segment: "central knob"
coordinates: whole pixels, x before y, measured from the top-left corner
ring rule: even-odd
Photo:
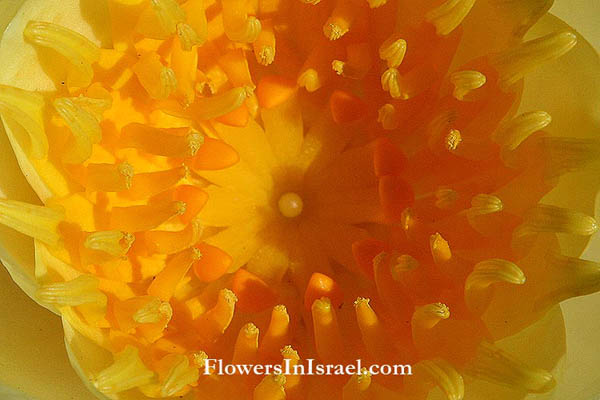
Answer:
[[[278,201],[278,205],[280,213],[285,217],[290,218],[294,218],[298,216],[302,213],[303,207],[303,202],[301,197],[297,193],[289,192],[282,195]]]

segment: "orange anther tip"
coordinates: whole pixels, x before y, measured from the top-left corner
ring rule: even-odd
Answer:
[[[339,90],[335,90],[330,97],[330,104],[333,120],[339,124],[343,124],[356,121],[364,117],[366,112],[366,105],[361,99],[347,92]]]
[[[239,160],[239,155],[235,149],[223,141],[205,136],[204,142],[194,157],[187,162],[190,167],[196,170],[214,170],[223,169],[236,164]]]
[[[256,93],[260,107],[265,108],[271,108],[283,103],[293,95],[297,88],[296,82],[277,75],[270,75],[262,78],[257,85]]]
[[[374,152],[374,169],[377,177],[382,177],[387,175],[398,176],[406,167],[407,163],[407,159],[403,152],[387,137],[383,137],[378,139],[377,139]]]
[[[232,286],[232,290],[238,298],[237,306],[241,311],[248,312],[259,312],[274,306],[277,300],[277,295],[264,281],[257,276],[244,269],[240,269],[233,275]]]
[[[182,222],[187,224],[199,213],[206,203],[208,199],[208,194],[198,187],[191,185],[181,185],[176,188],[174,195],[174,200],[184,202],[186,205],[186,210],[184,214],[179,217]]]
[[[321,273],[315,272],[312,275],[308,283],[305,293],[305,300],[304,304],[306,309],[310,311],[314,301],[323,297],[326,297],[330,299],[332,305],[336,308],[340,306],[343,302],[343,294],[337,283],[330,277]]]
[[[387,175],[379,178],[379,194],[380,202],[385,218],[390,222],[399,222],[402,218],[402,213],[405,208],[411,205],[414,200],[414,194],[411,186],[398,176]]]
[[[195,274],[201,282],[211,282],[216,280],[226,273],[226,272],[231,265],[233,260],[226,252],[214,246],[204,243],[200,243],[195,246],[201,253],[201,258],[194,263],[193,267]]]
[[[354,257],[362,271],[368,276],[373,279],[374,277],[374,272],[373,259],[382,252],[389,251],[389,247],[386,243],[376,239],[370,238],[355,242],[352,244],[352,250]]]
[[[247,125],[250,118],[250,114],[247,107],[243,103],[243,105],[232,111],[220,117],[216,118],[217,121],[223,124],[236,127],[243,127]]]

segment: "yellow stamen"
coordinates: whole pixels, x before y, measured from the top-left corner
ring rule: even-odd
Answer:
[[[195,119],[200,120],[207,120],[219,117],[237,109],[243,104],[245,100],[252,96],[253,92],[253,89],[249,87],[236,87],[225,92],[211,97],[197,98],[194,104],[190,107],[190,111]]]
[[[227,289],[222,289],[219,293],[216,305],[198,318],[195,322],[197,331],[200,338],[205,341],[210,343],[219,338],[229,326],[233,317],[237,298],[231,290]]]
[[[101,251],[112,256],[120,258],[125,258],[135,239],[133,235],[129,233],[118,231],[98,231],[100,232],[95,232],[87,236],[84,242],[84,247],[90,250]]]
[[[124,162],[117,164],[88,164],[86,170],[86,174],[85,186],[88,191],[118,192],[128,190],[131,186],[134,173],[133,167],[129,164]]]
[[[182,5],[182,6],[187,16],[187,23],[195,35],[193,42],[194,42],[199,46],[205,43],[208,37],[208,25],[205,8],[205,0],[189,0]],[[185,40],[180,33],[178,29],[178,34],[183,44]],[[187,28],[184,28],[182,33],[187,33]]]
[[[534,393],[543,393],[548,391],[553,388],[556,382],[550,373],[542,369],[534,368],[530,367],[485,340],[480,345],[475,359],[467,366],[466,371],[468,374],[478,378],[494,382]]]
[[[481,73],[477,71],[458,71],[451,74],[450,79],[455,88],[453,92],[453,96],[457,99],[462,101],[465,97],[468,94],[472,91],[481,87],[486,83],[486,76]]]
[[[447,0],[441,5],[427,13],[426,17],[428,21],[435,25],[437,33],[440,35],[448,35],[458,27],[471,10],[475,3],[475,0]]]
[[[194,366],[189,366],[189,360],[186,356],[177,354],[178,355],[170,355],[166,357],[174,357],[173,365],[162,385],[160,394],[164,397],[169,397],[174,396],[182,390],[188,385],[195,383],[199,378],[199,370]]]
[[[107,296],[98,289],[98,279],[89,275],[82,275],[70,281],[43,285],[36,291],[36,298],[43,303],[52,304],[62,306],[78,306],[84,304],[97,304],[105,307],[107,300]]]
[[[203,351],[200,351],[192,353],[192,357],[193,363],[196,367],[200,369],[204,368],[207,358],[208,360],[208,354]]]
[[[383,128],[386,130],[393,130],[399,127],[399,120],[398,115],[395,108],[392,104],[384,104],[378,111],[378,116],[377,121],[381,123]]]
[[[348,32],[353,22],[357,12],[356,5],[350,0],[337,0],[336,5],[332,12],[331,16],[328,18],[323,27],[323,31],[326,37],[330,40],[338,40]]]
[[[152,10],[156,15],[161,26],[164,31],[170,34],[175,34],[178,24],[185,20],[185,13],[176,1],[172,0],[150,0]]]
[[[26,235],[32,237],[52,246],[56,246],[61,239],[58,229],[59,224],[64,220],[64,211],[60,209],[34,205],[18,201],[4,199],[0,199],[0,223]]]
[[[267,66],[274,62],[275,56],[276,44],[272,21],[268,20],[263,22],[262,29],[257,39],[253,44],[254,51],[257,62],[262,65]]]
[[[286,379],[284,375],[268,375],[258,384],[254,390],[253,396],[253,400],[282,400],[286,399],[286,396],[284,386],[286,382]]]
[[[132,319],[136,322],[141,324],[156,323],[165,320],[170,321],[173,314],[173,310],[168,302],[163,302],[158,298],[154,297],[149,302],[139,309],[133,314]]]
[[[174,294],[177,286],[192,266],[194,262],[198,261],[202,256],[199,250],[195,248],[191,248],[182,251],[172,256],[165,267],[154,279],[148,288],[147,293],[152,296],[156,296],[163,301],[168,302]]]
[[[423,360],[414,365],[414,376],[407,380],[407,385],[418,385],[415,381],[423,380],[431,382],[440,388],[445,393],[447,400],[461,400],[464,396],[464,382],[462,377],[451,364],[442,359],[436,359],[432,360]]]
[[[398,281],[402,281],[402,275],[406,272],[411,271],[418,268],[419,264],[418,260],[413,257],[409,255],[400,255],[397,259],[395,264],[390,267],[392,276],[394,280]]]
[[[573,48],[577,42],[577,37],[573,32],[564,31],[562,32],[557,32],[532,40],[523,43],[513,48],[497,54],[491,57],[490,61],[496,68],[500,75],[500,82],[503,87],[507,89],[520,80],[530,71],[545,62],[559,58]]]
[[[288,345],[280,350],[283,360],[289,360],[290,370],[294,372],[294,366],[300,364],[300,358],[297,351],[296,351],[290,346]],[[286,375],[286,379],[285,388],[286,392],[292,392],[300,386],[301,382],[301,375],[292,374]]]
[[[68,98],[59,98],[54,100],[53,105],[57,112],[65,122],[73,134],[70,144],[63,156],[63,160],[68,163],[80,164],[91,156],[92,150],[92,145],[99,142],[102,138],[102,130],[95,116],[91,113]]]
[[[387,61],[388,68],[395,68],[401,65],[404,59],[406,53],[407,47],[407,42],[398,35],[400,34],[393,34],[387,39],[383,42],[379,48],[379,55],[381,59]]]
[[[171,218],[177,215],[181,215],[185,213],[185,203],[178,201],[172,202],[166,201],[146,205],[123,207],[113,207],[111,214],[111,219],[110,224],[112,229],[117,229],[129,232],[139,232],[152,229],[157,227]]]
[[[264,336],[259,349],[260,353],[263,357],[274,357],[279,355],[281,349],[289,339],[289,328],[290,318],[284,305],[278,305],[273,308],[270,322],[267,330]]]
[[[438,233],[430,236],[430,247],[432,255],[436,264],[441,264],[447,262],[452,258],[452,254],[448,242]]]
[[[331,301],[327,298],[322,298],[314,301],[312,305],[312,316],[314,328],[314,337],[317,354],[325,362],[331,362],[340,359],[344,353],[336,315],[335,311],[332,306]]]
[[[444,140],[445,146],[449,151],[453,151],[457,149],[459,145],[462,141],[462,137],[460,131],[456,129],[451,129],[449,133],[446,136]]]
[[[435,193],[436,200],[435,204],[437,208],[444,209],[449,209],[453,207],[458,198],[458,192],[452,189],[446,188],[438,188]]]
[[[543,111],[523,113],[502,126],[499,130],[494,133],[492,137],[494,141],[502,146],[504,151],[513,151],[526,139],[532,134],[543,129],[551,123],[552,119],[550,115]]]
[[[238,364],[251,363],[256,361],[258,350],[259,329],[252,323],[248,323],[241,328],[236,341],[232,361],[233,363]]]
[[[503,204],[501,200],[497,197],[492,195],[486,194],[478,194],[472,198],[471,203],[471,208],[467,210],[467,215],[472,218],[473,217],[489,214],[500,212],[503,208]]]
[[[166,99],[177,89],[177,80],[174,71],[170,68],[166,67],[161,63],[159,55],[155,53],[145,53],[132,68],[140,83],[151,97],[158,99]]]
[[[476,264],[473,270],[466,279],[464,291],[465,297],[465,301],[470,310],[476,314],[481,315],[489,303],[491,295],[489,288],[492,284],[503,282],[519,285],[525,284],[526,277],[520,268],[512,262],[501,259],[489,259]]]
[[[298,86],[303,87],[309,92],[313,92],[319,89],[322,85],[322,83],[318,73],[314,68],[308,68],[300,74],[297,80]]]
[[[145,366],[139,356],[139,350],[132,346],[128,345],[123,351],[115,355],[115,360],[113,364],[100,372],[92,380],[94,385],[101,393],[112,394],[117,393],[150,383],[154,377],[154,373]]]
[[[369,299],[358,297],[354,303],[356,316],[356,317],[363,341],[368,352],[377,360],[385,360],[389,354],[389,343],[385,339],[387,335],[381,322],[378,317],[369,304]]]
[[[450,310],[445,304],[439,303],[434,303],[418,307],[413,314],[411,323],[413,330],[418,329],[428,330],[432,328],[442,320],[448,319],[450,315]]]
[[[179,135],[171,134],[168,129],[160,129],[137,123],[131,123],[123,128],[121,134],[121,145],[124,147],[131,147],[151,154],[169,157],[174,157],[181,158],[194,156],[204,141],[204,135],[192,130],[186,135]]]
[[[185,51],[191,51],[194,46],[202,45],[206,39],[206,37],[203,38],[199,36],[191,26],[185,23],[179,23],[176,28],[178,37],[180,38],[181,48]]]
[[[102,122],[104,112],[108,110],[112,107],[112,98],[109,92],[101,87],[95,87],[93,84],[91,88],[95,89],[93,93],[102,97],[88,97],[81,95],[77,97],[69,98],[75,105],[92,114],[98,122]]]
[[[2,117],[14,121],[24,128],[29,137],[31,156],[36,159],[40,159],[46,157],[48,150],[48,140],[45,132],[44,123],[44,112],[45,104],[43,96],[38,93],[3,85],[0,85],[0,113]]]
[[[598,224],[594,218],[574,210],[547,205],[539,204],[526,213],[524,217],[524,223],[515,231],[514,235],[518,237],[533,233],[546,232],[567,233],[577,235],[588,236],[598,231]]]
[[[93,77],[93,73],[92,64],[98,61],[100,57],[100,50],[96,45],[86,38],[78,33],[58,25],[46,22],[29,21],[24,31],[24,37],[29,41],[40,46],[50,48],[54,50],[63,56],[69,61],[70,67],[68,71],[67,80],[69,87],[86,87],[90,84]]]
[[[258,37],[262,28],[261,23],[255,16],[248,16],[246,4],[243,0],[224,0],[222,3],[223,25],[225,33],[230,40],[235,42],[250,43],[254,42]]]
[[[289,192],[282,195],[279,200],[278,203],[279,210],[282,215],[287,218],[294,218],[298,216],[302,213],[303,207],[303,202],[301,197],[297,193]]]
[[[400,75],[399,71],[395,68],[389,68],[383,73],[381,77],[381,81],[382,87],[384,91],[389,92],[392,98],[399,98],[406,99],[408,98],[404,95],[400,86]]]
[[[193,219],[183,230],[177,231],[163,231],[157,230],[146,232],[144,234],[145,240],[150,252],[152,253],[167,254],[172,254],[183,250],[197,243],[200,239],[204,229],[200,222],[198,219]]]

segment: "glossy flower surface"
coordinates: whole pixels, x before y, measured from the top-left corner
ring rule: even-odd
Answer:
[[[441,0],[423,6],[404,1],[277,2],[130,1],[113,0],[97,5],[26,2],[5,34],[0,54],[8,55],[0,89],[0,112],[20,169],[42,203],[0,199],[0,223],[34,239],[35,261],[29,269],[25,256],[9,251],[2,257],[16,282],[36,301],[62,316],[69,358],[96,397],[122,399],[179,397],[215,399],[426,398],[436,386],[451,400],[491,391],[504,399],[551,391],[556,381],[550,372],[563,351],[561,317],[556,305],[565,299],[598,291],[599,265],[576,257],[587,238],[599,229],[590,208],[598,185],[593,173],[600,149],[598,139],[580,132],[552,131],[553,114],[531,106],[522,78],[541,65],[568,55],[580,38],[569,28],[548,29],[531,38],[522,37],[551,6],[547,1]],[[241,363],[277,363],[315,358],[325,363],[413,363],[415,374],[410,377],[202,376],[206,357]],[[540,340],[538,355],[523,363],[515,349],[499,344],[519,335],[550,337],[557,330],[554,340]]]

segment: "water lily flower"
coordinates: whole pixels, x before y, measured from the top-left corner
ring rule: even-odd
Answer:
[[[0,113],[3,125],[3,175],[0,179],[0,257],[15,284],[44,309],[22,300],[8,278],[3,280],[2,332],[23,338],[0,343],[10,362],[23,368],[0,374],[0,394],[14,397],[127,399],[425,399],[441,395],[450,400],[486,398],[515,399],[535,394],[573,398],[573,390],[561,380],[567,338],[560,302],[600,291],[600,264],[580,256],[599,226],[594,216],[598,188],[600,63],[596,52],[575,30],[548,13],[552,0],[438,0],[426,3],[403,0],[184,0],[28,0],[8,3],[0,49]],[[301,364],[310,358],[326,364],[412,364],[411,376],[382,376],[358,371],[352,376],[221,375],[207,363],[210,358],[238,364]],[[54,321],[52,312],[61,317],[61,333],[45,334]],[[60,357],[61,336],[76,377]]]

